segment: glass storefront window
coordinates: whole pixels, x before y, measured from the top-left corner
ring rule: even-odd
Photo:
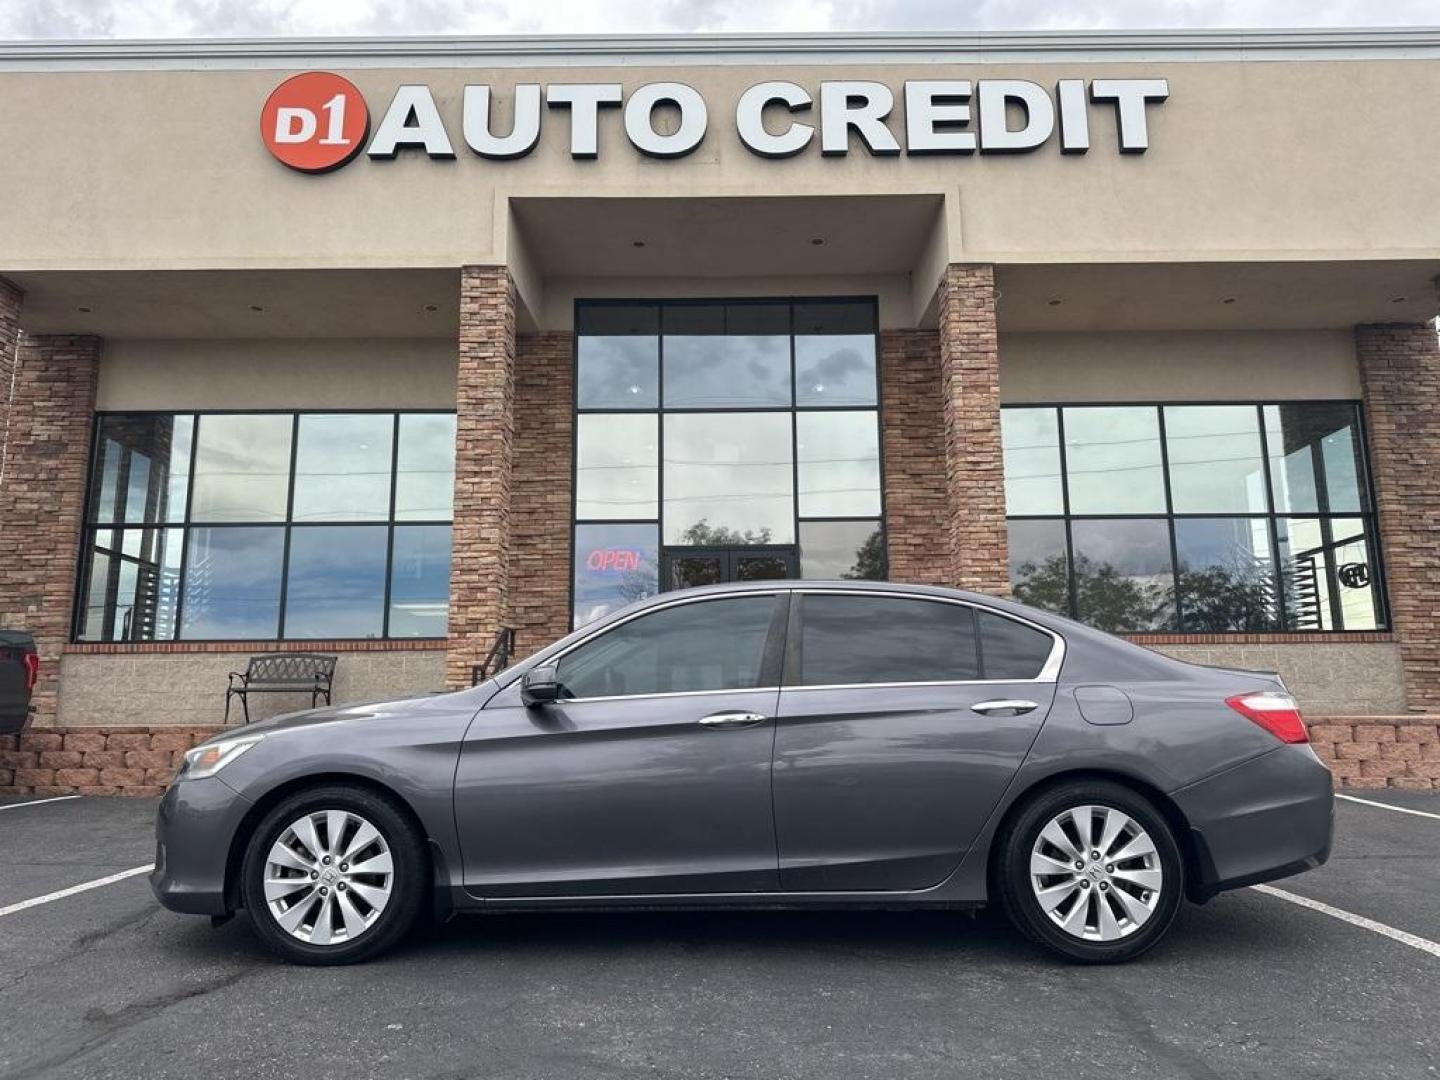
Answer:
[[[872,520],[851,521],[804,521],[800,522],[799,551],[802,579],[884,580],[886,576],[885,554],[882,530],[878,521]]]
[[[1264,466],[1257,412],[1253,405],[1217,406],[1166,406],[1163,410],[1173,506],[1175,513],[1264,513],[1267,509]]]
[[[796,335],[795,340],[795,393],[797,406],[808,408],[852,406],[873,406],[877,400],[876,338],[871,334]]]
[[[255,414],[102,414],[96,421],[85,551],[74,633],[82,641],[245,640],[443,636],[446,631],[455,435],[454,413],[288,413]],[[115,527],[152,522],[174,524],[166,528]]]
[[[578,628],[632,602],[654,595],[658,590],[658,527],[652,524],[583,524],[576,528],[574,566],[574,626]]]
[[[1174,630],[1176,621],[1173,572],[1167,523],[1163,520],[1133,519],[1129,520],[1076,520],[1071,524],[1077,617],[1083,622],[1109,632]]]
[[[91,478],[92,520],[103,523],[158,523],[181,522],[185,519],[194,421],[192,415],[103,415],[97,427],[96,458]]]
[[[1382,627],[1378,613],[1376,568],[1364,519],[1351,517],[1321,518],[1279,518],[1277,524],[1287,630],[1370,630]]]
[[[452,516],[454,485],[456,418],[454,413],[414,413],[400,415],[395,484],[395,520],[400,521],[449,521]]]
[[[577,401],[581,409],[655,409],[658,404],[659,354],[659,337],[650,336],[580,336],[577,341]]]
[[[392,445],[395,419],[393,414],[305,414],[299,417],[292,515],[293,521],[384,521],[389,517]]]
[[[1384,629],[1386,622],[1357,403],[1327,401],[1266,404],[1006,407],[1002,414],[1009,532],[1009,573],[1017,599],[1113,630],[1207,633]],[[1055,424],[1064,432],[1064,456],[1048,449]],[[1058,474],[1058,487],[1036,483],[1052,470]],[[1162,422],[1165,454],[1159,455]]]
[[[1015,408],[1002,410],[1002,439],[1007,513],[1011,515],[1049,515],[1064,513],[1064,502],[1062,490],[1057,409],[1049,408]]]
[[[1364,498],[1363,470],[1355,406],[1345,402],[1327,403],[1297,403],[1265,406],[1264,415],[1276,512],[1283,513],[1356,512],[1370,510]]]
[[[450,525],[413,525],[394,528],[389,619],[389,637],[443,637],[447,634],[452,542],[452,530]]]
[[[576,434],[576,516],[583,519],[628,519],[655,518],[658,506],[657,419],[655,415],[583,414],[578,419]]]
[[[787,544],[795,542],[791,413],[671,413],[664,417],[664,536],[666,544],[694,546],[746,544]]]
[[[280,595],[284,561],[286,528],[279,526],[245,527],[195,527],[188,534],[180,632],[181,639],[276,639],[279,634]]]
[[[798,412],[795,417],[798,470],[798,506],[801,517],[874,517],[880,514],[880,460],[878,419],[875,413],[867,411]]]
[[[190,520],[198,522],[282,522],[286,519],[290,474],[291,442],[294,416],[282,414],[209,414],[199,418]]]
[[[574,622],[580,626],[614,607],[617,568],[588,562],[612,527],[645,531],[642,576],[626,585],[627,593],[729,580],[768,580],[785,576],[881,578],[885,571],[879,416],[877,310],[874,300],[820,299],[797,301],[589,301],[577,306],[577,397]]]
[[[376,638],[383,634],[388,529],[382,525],[300,527],[291,531],[283,635],[287,638]]]
[[[1061,520],[1013,520],[1008,523],[1008,573],[1015,599],[1024,604],[1066,615],[1070,609],[1069,582],[1065,523]]]
[[[1177,518],[1174,523],[1182,629],[1189,632],[1263,631],[1279,629],[1279,612],[1268,519],[1258,518]]]
[[[1153,406],[1086,406],[1064,408],[1063,415],[1070,510],[1072,514],[1132,514],[1163,513],[1167,511],[1157,408]]]
[[[175,618],[184,530],[178,528],[100,529],[94,536],[81,577],[81,606],[76,639],[84,641],[135,641],[168,640],[175,636]]]
[[[667,335],[662,339],[664,399],[666,409],[690,409],[784,407],[791,403],[790,341],[787,335]]]

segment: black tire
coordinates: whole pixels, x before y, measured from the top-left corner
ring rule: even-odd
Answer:
[[[1087,964],[1118,963],[1134,959],[1154,946],[1164,936],[1175,916],[1184,893],[1184,863],[1170,826],[1152,802],[1127,787],[1113,782],[1096,780],[1065,783],[1043,791],[1030,798],[1010,820],[996,839],[993,884],[1001,905],[1011,922],[1027,937],[1071,961]],[[1107,807],[1124,813],[1146,831],[1153,842],[1163,878],[1150,917],[1136,929],[1115,941],[1087,940],[1061,928],[1046,913],[1032,886],[1030,868],[1032,851],[1043,828],[1067,810],[1087,806]],[[1095,904],[1107,902],[1098,893]]]
[[[254,927],[266,945],[290,962],[308,965],[340,965],[361,962],[391,949],[411,931],[428,904],[430,868],[425,838],[410,816],[390,799],[367,788],[343,784],[328,784],[292,793],[269,811],[250,836],[241,870],[241,899]],[[320,945],[300,940],[282,927],[268,905],[263,884],[268,854],[283,831],[306,814],[330,810],[347,811],[360,816],[379,830],[393,862],[389,898],[372,924],[352,940]]]

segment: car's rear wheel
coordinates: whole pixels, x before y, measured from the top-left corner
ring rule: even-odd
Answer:
[[[1168,822],[1149,800],[1122,785],[1103,781],[1082,781],[1051,788],[1026,803],[997,839],[996,885],[1002,906],[1013,923],[1028,936],[1069,959],[1087,963],[1112,963],[1133,959],[1156,944],[1172,922],[1184,891],[1183,861]]]
[[[424,906],[429,871],[424,838],[408,816],[390,800],[368,789],[347,785],[327,785],[292,794],[268,812],[250,838],[241,872],[244,904],[258,933],[272,949],[293,962],[318,965],[347,964],[370,958],[393,946],[413,927]]]

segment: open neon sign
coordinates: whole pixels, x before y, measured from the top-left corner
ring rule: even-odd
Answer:
[[[592,551],[587,558],[586,565],[589,570],[600,572],[615,571],[638,571],[641,566],[641,554],[638,550],[618,548],[603,548]]]

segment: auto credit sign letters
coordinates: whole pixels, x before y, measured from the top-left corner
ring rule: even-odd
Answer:
[[[1061,153],[1082,154],[1091,149],[1091,109],[1112,109],[1121,153],[1144,153],[1148,148],[1147,108],[1168,99],[1168,81],[1155,78],[1060,79],[1053,88],[1021,79],[912,80],[900,87],[904,121],[896,120],[897,94],[887,83],[856,80],[821,81],[815,90],[783,79],[752,84],[731,104],[735,132],[743,145],[762,158],[784,158],[807,152],[843,157],[856,144],[876,156],[1031,152],[1056,141]],[[373,160],[393,159],[405,150],[423,153],[434,159],[454,159],[458,139],[481,158],[504,160],[525,157],[538,146],[547,117],[568,112],[569,154],[579,160],[599,157],[601,110],[621,109],[626,139],[637,152],[656,158],[680,158],[699,148],[711,125],[710,107],[698,90],[682,82],[649,82],[626,94],[619,83],[515,84],[508,117],[498,117],[490,85],[465,85],[458,133],[444,118],[428,85],[399,85],[373,131],[366,101],[351,81],[329,72],[309,72],[289,78],[274,90],[262,109],[261,134],[267,148],[283,163],[302,172],[321,173],[340,167],[363,152]]]

